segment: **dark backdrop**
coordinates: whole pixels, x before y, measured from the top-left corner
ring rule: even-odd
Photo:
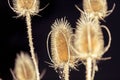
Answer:
[[[41,17],[37,16],[32,17],[32,22],[33,38],[34,43],[35,51],[38,55],[39,61],[39,65],[40,71],[41,73],[43,69],[46,69],[46,73],[42,80],[60,80],[53,68],[49,67],[49,65],[44,61],[50,62],[50,61],[47,54],[46,46],[46,42],[47,36],[49,32],[51,29],[51,24],[56,20],[54,19],[59,18],[66,17],[69,22],[70,22],[72,27],[75,28],[76,23],[75,23],[80,16],[80,12],[75,8],[75,4],[77,4],[82,10],[82,0],[41,0],[40,7],[42,8],[47,4],[49,3],[50,5],[45,9],[41,12],[37,13],[42,16]],[[15,19],[17,18],[13,18],[17,15],[13,12],[8,5],[7,0],[0,0],[0,77],[4,79],[2,80],[12,80],[12,76],[10,72],[10,68],[13,69],[16,56],[16,54],[20,52],[20,51],[24,51],[29,52],[29,48],[28,43],[26,28],[25,19],[22,17]],[[110,49],[105,53],[104,57],[112,57],[112,59],[110,60],[104,61],[100,61],[98,64],[99,70],[100,71],[96,72],[95,80],[120,80],[120,46],[120,20],[120,1],[118,0],[106,0],[110,2],[108,2],[108,10],[109,8],[110,10],[115,2],[116,6],[112,14],[105,18],[105,21],[107,22],[103,22],[101,23],[105,25],[110,29],[112,36],[112,41]],[[84,65],[81,65],[78,67],[79,71],[72,70],[70,73],[70,80],[85,80],[85,70]],[[107,45],[107,37],[105,37],[105,42]]]

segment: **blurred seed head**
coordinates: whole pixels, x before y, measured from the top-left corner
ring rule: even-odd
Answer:
[[[52,31],[51,36],[51,45],[52,59],[54,63],[54,66],[57,67],[61,67],[63,68],[66,63],[70,64],[68,65],[72,67],[74,66],[74,57],[71,56],[72,54],[70,50],[69,43],[70,45],[70,39],[72,34],[72,30],[70,25],[66,19],[64,18],[63,18],[59,20],[58,19],[54,22],[52,26],[52,30],[51,33]]]
[[[31,15],[36,15],[39,11],[39,0],[13,0],[13,7],[14,11],[19,15],[17,16],[26,16],[26,13],[29,13]]]
[[[113,10],[115,6],[114,4],[113,8],[113,9],[109,10],[111,11],[108,11],[107,0],[83,0],[83,7],[84,11],[91,15],[91,17],[98,18],[99,19],[103,19],[111,13],[112,13]]]
[[[34,65],[31,58],[27,53],[21,52],[21,53],[17,55],[17,57],[15,61],[15,67],[13,73],[15,75],[13,75],[15,78],[15,80],[17,79],[18,80],[36,80],[36,74]]]
[[[82,15],[82,16],[79,20],[78,18],[77,24],[76,28],[77,27],[75,34],[74,45],[75,50],[76,48],[77,54],[81,59],[85,59],[89,56],[90,57],[96,58],[100,56],[104,50],[104,41],[103,36],[100,25],[99,24],[96,20],[89,17],[90,16]],[[90,40],[87,38],[90,37]],[[89,43],[91,44],[89,47]]]

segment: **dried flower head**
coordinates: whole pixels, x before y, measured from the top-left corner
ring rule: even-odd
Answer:
[[[58,19],[53,23],[51,33],[51,53],[52,57],[51,59],[54,64],[55,69],[56,68],[61,67],[59,68],[63,68],[66,63],[68,63],[69,66],[73,67],[74,65],[74,57],[70,55],[72,55],[72,54],[70,50],[69,43],[70,45],[70,40],[72,32],[71,26],[70,25],[66,19],[64,18],[63,18],[59,20]]]
[[[115,6],[115,3],[112,9],[108,11],[107,2],[106,0],[83,0],[83,7],[84,11],[90,14],[92,16],[90,17],[95,17],[99,19],[103,19],[104,18],[113,12],[113,10]]]
[[[111,42],[111,35],[109,30],[106,26],[100,25],[99,21],[92,17],[88,14],[83,12],[84,13],[80,16],[82,17],[78,19],[77,24],[77,30],[76,28],[74,43],[72,49],[76,54],[77,58],[81,61],[82,61],[86,68],[86,80],[94,80],[95,72],[96,71],[98,71],[98,67],[96,63],[97,60],[101,60],[102,59],[102,55],[109,49]],[[107,32],[109,37],[109,41],[107,46],[105,48],[104,45],[104,39],[103,34],[101,29],[103,28],[106,29]],[[108,58],[103,59],[105,60]]]
[[[107,47],[107,51],[110,45],[111,39],[110,35],[111,37],[109,30],[105,27],[109,35],[110,39],[108,46],[104,48],[104,40],[102,32],[101,27],[98,22],[94,19],[88,16],[82,15],[82,16],[79,20],[78,18],[76,33],[75,32],[74,47],[76,52],[79,56],[79,58],[83,59],[83,60],[88,58],[89,57],[94,58],[92,59],[96,59],[101,58],[101,57],[104,53],[106,50]]]
[[[22,53],[18,54],[15,62],[15,67],[13,73],[12,71],[14,79],[17,80],[36,80],[36,75],[35,68],[33,62],[31,58],[27,53],[21,52]]]
[[[13,6],[12,8],[9,2],[8,2],[10,7],[11,7],[12,10],[18,14],[18,16],[26,16],[27,12],[28,13],[31,15],[36,15],[39,11],[39,0],[13,0]]]

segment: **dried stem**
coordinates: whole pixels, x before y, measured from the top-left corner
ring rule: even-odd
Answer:
[[[92,60],[89,56],[87,59],[86,66],[86,80],[92,80],[92,75],[91,77],[92,73]]]
[[[63,73],[64,75],[64,80],[69,80],[69,65],[67,63],[64,67]]]
[[[26,18],[27,28],[28,32],[27,30],[28,34],[28,36],[30,49],[31,54],[33,62],[35,67],[36,73],[36,80],[40,80],[40,74],[38,68],[38,66],[35,55],[33,43],[32,38],[33,40],[32,35],[32,31],[31,27],[32,29],[31,22],[31,18],[29,13],[26,13]]]

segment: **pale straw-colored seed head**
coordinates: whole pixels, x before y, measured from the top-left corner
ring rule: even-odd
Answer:
[[[93,57],[96,58],[100,56],[98,55],[101,55],[104,50],[104,41],[103,36],[100,25],[99,25],[98,21],[97,21],[93,19],[88,16],[82,15],[82,16],[79,20],[78,18],[77,24],[76,28],[77,27],[75,34],[74,44],[74,48],[77,53],[77,55],[82,59],[86,59],[89,55],[89,57]]]
[[[15,67],[13,72],[13,76],[15,79],[16,80],[36,80],[36,74],[34,65],[31,58],[27,53],[21,52],[21,53],[17,55],[17,57],[15,61]]]
[[[26,16],[26,13],[29,13],[31,15],[36,15],[39,11],[39,0],[13,0],[13,7],[14,11],[19,15],[17,16]]]
[[[111,13],[112,13],[113,9],[114,9],[115,5],[112,7],[114,8],[109,11],[108,12],[108,8],[107,1],[105,0],[83,0],[83,7],[84,11],[91,15],[91,17],[98,18],[99,19],[103,19]]]
[[[64,18],[63,18],[59,20],[58,19],[53,23],[51,33],[51,48],[52,60],[53,62],[55,67],[65,67],[63,66],[67,63],[71,66],[75,65],[72,63],[74,63],[74,59],[72,58],[75,58],[71,56],[71,53],[69,45],[70,44],[70,40],[72,32],[71,26],[70,25],[66,19]]]

